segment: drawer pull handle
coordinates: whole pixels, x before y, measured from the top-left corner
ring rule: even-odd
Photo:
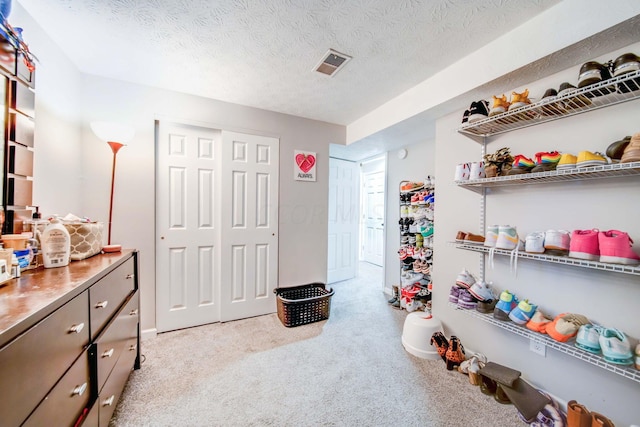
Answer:
[[[126,279],[132,279],[136,276],[132,273],[128,274],[127,273]]]
[[[106,308],[108,304],[108,300],[104,300],[106,301],[102,301],[95,304],[95,308],[98,309],[102,308]]]
[[[131,310],[129,314],[130,316],[134,316],[138,314],[138,309],[133,309],[135,310]]]
[[[80,324],[75,324],[70,327],[68,332],[71,333],[80,333],[84,327],[86,325],[83,323],[78,323]]]
[[[115,395],[111,395],[108,399],[106,399],[102,402],[102,406],[110,406],[112,405],[114,401]]]
[[[79,386],[76,386],[72,392],[72,396],[80,396],[86,391],[87,387],[87,383],[86,382]]]
[[[103,352],[102,357],[104,358],[108,358],[112,356],[114,352],[114,350],[112,347],[110,350]]]

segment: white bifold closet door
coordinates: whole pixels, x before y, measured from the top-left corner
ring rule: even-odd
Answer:
[[[222,146],[221,235],[222,241],[221,250],[221,295],[222,301],[221,321],[227,321],[275,312],[276,307],[274,290],[277,286],[278,272],[278,197],[279,139],[222,131]]]
[[[275,311],[275,299],[272,291],[277,285],[277,255],[278,151],[279,140],[273,138],[240,134],[189,125],[161,122],[157,128],[156,245],[156,325],[159,332],[266,314]]]

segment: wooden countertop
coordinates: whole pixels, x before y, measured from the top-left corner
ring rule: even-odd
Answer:
[[[19,278],[11,280],[0,286],[0,347],[5,344],[81,293],[104,276],[133,256],[134,250],[125,250],[117,253],[99,254],[84,260],[70,262],[69,266],[46,269],[42,267],[37,269],[24,271]]]

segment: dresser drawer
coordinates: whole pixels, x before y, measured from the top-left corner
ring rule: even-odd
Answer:
[[[33,176],[33,170],[34,152],[26,147],[13,143],[9,143],[8,160],[8,173],[24,176]]]
[[[85,349],[89,342],[88,321],[88,294],[84,292],[44,319],[8,344],[0,350],[0,388],[3,392],[0,401],[0,416],[3,425],[18,425],[22,423]]]
[[[0,66],[5,70],[12,75],[16,75],[16,50],[10,42],[4,37],[0,36]]]
[[[25,115],[33,118],[35,114],[35,92],[29,89],[29,87],[15,80],[11,80],[11,107]]]
[[[26,146],[33,147],[34,145],[34,134],[35,124],[30,118],[18,113],[9,113],[9,122],[10,126],[9,131],[9,139],[15,142]]]
[[[124,351],[128,351],[125,346],[129,340],[136,337],[138,328],[139,316],[138,310],[139,296],[138,291],[129,297],[128,301],[107,326],[97,339],[97,384],[99,393],[102,388],[117,361],[118,361]]]
[[[99,427],[99,401],[96,401],[88,412],[82,424],[80,424],[84,427]]]
[[[32,180],[25,178],[15,176],[17,177],[11,177],[7,179],[7,204],[10,206],[32,206],[33,182]]]
[[[91,395],[89,363],[87,352],[84,352],[61,379],[31,415],[23,427],[58,426],[73,426],[83,412],[84,408],[88,406]]]
[[[115,366],[101,392],[96,403],[99,404],[99,426],[108,426],[123,389],[133,369],[137,353],[137,338],[133,338],[125,343],[125,349]]]
[[[102,329],[122,304],[130,293],[135,289],[134,265],[133,258],[131,258],[99,281],[89,289],[91,338],[95,339]]]

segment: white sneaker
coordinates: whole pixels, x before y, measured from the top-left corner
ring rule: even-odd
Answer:
[[[463,287],[467,289],[470,289],[473,284],[476,283],[476,278],[469,272],[465,269],[462,269],[464,270],[460,273],[459,273],[456,280],[456,284]]]
[[[470,179],[474,180],[477,179],[485,178],[484,166],[484,162],[480,161],[482,162],[475,162],[471,163],[470,170]]]
[[[617,329],[613,328],[602,329],[599,339],[599,343],[605,360],[614,364],[629,365],[633,364],[633,356],[630,349],[630,344],[625,334]]]
[[[570,248],[570,235],[568,231],[562,230],[549,230],[545,232],[544,245],[545,250],[552,250],[559,251],[568,252]]]
[[[544,244],[545,236],[545,232],[532,232],[527,235],[525,239],[525,251],[529,253],[544,253],[545,249]]]
[[[468,180],[470,175],[470,167],[469,163],[461,163],[456,166],[455,176],[454,179],[455,181]]]
[[[496,225],[491,225],[487,227],[487,233],[486,231],[484,246],[491,247],[495,247],[498,237],[499,227]]]
[[[495,297],[491,289],[484,281],[480,280],[475,282],[469,289],[469,292],[477,299],[484,302],[495,299]]]
[[[518,248],[520,242],[516,227],[506,225],[504,226],[499,226],[498,237],[496,242],[495,247],[500,249],[511,250]]]

